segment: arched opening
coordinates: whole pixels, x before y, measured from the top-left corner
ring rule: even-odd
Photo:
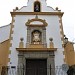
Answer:
[[[40,2],[39,1],[35,1],[34,4],[34,12],[40,12]]]
[[[41,44],[41,39],[42,35],[40,31],[38,30],[34,30],[31,35],[32,39],[31,37],[31,43],[34,44]]]

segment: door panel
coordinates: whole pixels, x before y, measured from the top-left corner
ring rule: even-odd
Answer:
[[[47,75],[47,60],[45,59],[27,59],[26,62],[26,75]]]

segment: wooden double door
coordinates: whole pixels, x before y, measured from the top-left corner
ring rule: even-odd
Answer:
[[[26,75],[47,75],[47,60],[45,59],[26,59]]]

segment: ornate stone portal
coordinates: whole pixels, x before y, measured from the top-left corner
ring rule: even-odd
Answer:
[[[20,60],[18,61],[18,65],[20,67],[18,72],[19,74],[18,75],[22,75],[22,73],[24,73],[24,75],[26,74],[26,68],[27,68],[26,65],[27,64],[26,61],[27,59],[30,59],[31,60],[31,59],[46,59],[47,60],[47,67],[46,67],[47,68],[46,71],[47,71],[47,74],[46,75],[50,75],[51,74],[51,75],[55,75],[55,63],[54,63],[54,52],[56,49],[48,49],[47,48],[42,50],[39,48],[39,49],[35,49],[35,50],[34,49],[30,49],[28,48],[28,49],[26,48],[24,49],[24,48],[21,48],[21,49],[20,48],[17,48],[18,51],[19,51],[18,59]],[[36,67],[38,66],[36,65]],[[47,50],[46,49],[47,49]],[[23,67],[22,66],[23,66]],[[22,68],[21,67],[22,67]],[[34,68],[34,67],[33,67]],[[23,68],[23,69],[22,69]],[[37,75],[37,74],[36,74]]]
[[[17,48],[17,51],[19,51],[18,60],[18,68],[19,66],[18,71],[18,75],[30,75],[28,74],[30,72],[31,75],[55,75],[55,67],[54,58],[55,54],[54,56],[54,51],[58,50],[55,48],[47,48],[46,39],[46,28],[47,24],[45,20],[39,19],[38,18],[37,14],[35,18],[35,19],[28,20],[26,23],[27,29],[27,39],[26,48]],[[34,64],[30,64],[30,66],[29,70],[27,70],[28,67],[27,66],[28,62],[27,64],[27,60],[32,61],[34,58],[34,61],[38,60],[38,61],[34,63],[35,62],[30,62],[32,63]],[[45,60],[46,64],[45,65],[42,63],[43,64],[42,69],[40,72],[41,67],[42,66],[38,64],[41,64],[40,61]],[[37,63],[37,65],[35,65],[35,67],[32,65],[36,64]],[[45,73],[45,74],[42,73],[46,72]],[[28,73],[26,72],[28,71]],[[43,71],[45,72],[42,72]]]

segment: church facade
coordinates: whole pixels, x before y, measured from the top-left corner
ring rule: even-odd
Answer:
[[[0,40],[0,48],[2,51],[0,52],[1,54],[1,59],[0,57],[1,65],[4,66],[9,66],[9,68],[11,68],[16,72],[11,73],[11,75],[30,75],[30,74],[35,75],[58,75],[59,69],[60,70],[60,74],[59,75],[61,75],[65,73],[62,69],[62,65],[65,64],[69,65],[73,65],[75,61],[73,58],[72,62],[73,61],[72,63],[68,62],[72,59],[70,59],[67,51],[65,51],[69,48],[65,47],[64,35],[62,21],[62,17],[64,13],[59,10],[58,8],[54,9],[52,7],[48,7],[46,4],[46,0],[28,0],[28,4],[20,9],[19,10],[17,6],[11,13],[12,18],[12,22],[8,25],[0,28],[1,29],[0,34],[2,38]],[[72,48],[73,48],[73,46],[71,43],[67,45],[71,46],[69,47]],[[71,54],[74,58],[74,48],[73,51]],[[10,75],[10,72],[8,72],[8,75]],[[1,53],[5,52],[4,53],[4,54]],[[3,61],[2,59],[3,57]]]

